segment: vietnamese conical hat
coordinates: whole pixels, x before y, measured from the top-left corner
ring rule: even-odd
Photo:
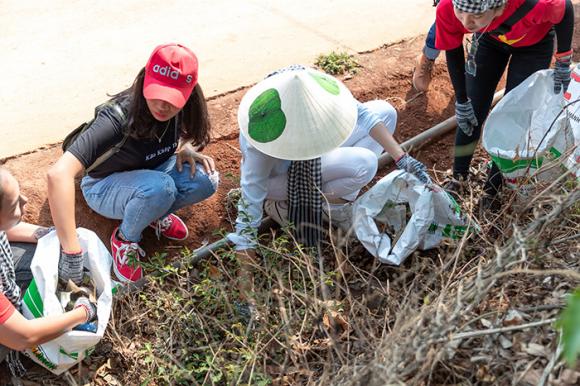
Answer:
[[[357,103],[348,89],[337,79],[324,73],[308,68],[283,72],[268,77],[251,88],[243,97],[238,112],[238,121],[242,135],[258,150],[273,157],[286,160],[305,160],[315,158],[338,147],[348,139],[356,124],[358,114]]]

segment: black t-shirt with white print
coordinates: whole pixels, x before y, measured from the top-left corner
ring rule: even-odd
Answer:
[[[119,151],[92,170],[89,175],[94,178],[103,178],[113,173],[141,169],[154,169],[169,159],[174,153],[178,145],[179,137],[178,115],[167,122],[159,123],[157,133],[157,138],[149,139],[137,139],[129,137]],[[77,137],[67,150],[71,153],[87,168],[105,152],[123,139],[126,122],[121,122],[112,111],[112,106],[107,106],[99,111],[90,127]],[[130,101],[126,98],[118,102],[123,110],[127,111]]]

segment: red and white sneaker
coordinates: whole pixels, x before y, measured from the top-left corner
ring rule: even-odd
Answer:
[[[157,237],[163,236],[169,239],[178,241],[185,240],[188,236],[188,231],[187,227],[183,221],[179,217],[174,214],[169,214],[169,215],[159,220],[153,222],[149,225],[156,230]]]
[[[143,277],[143,270],[139,263],[141,257],[145,257],[145,251],[136,243],[122,240],[117,237],[118,226],[113,232],[110,239],[111,245],[111,251],[113,258],[113,267],[116,277],[122,282],[135,282]]]

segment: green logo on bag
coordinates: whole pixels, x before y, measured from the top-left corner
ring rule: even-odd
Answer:
[[[276,140],[283,132],[286,126],[286,117],[281,108],[281,100],[277,89],[268,89],[258,96],[251,105],[249,111],[249,118],[248,133],[251,138],[260,143],[266,143]]]
[[[38,318],[43,316],[43,303],[42,298],[38,290],[37,284],[35,280],[33,279],[23,297],[23,302],[26,307],[34,317],[34,318]]]
[[[438,224],[434,223],[430,224],[430,225],[428,229],[428,232],[433,234],[437,231],[438,227]]]
[[[53,370],[57,368],[57,365],[47,359],[46,354],[45,354],[40,346],[36,346],[38,347],[35,347],[30,350],[35,357],[39,361],[48,369]]]
[[[448,237],[454,239],[459,239],[463,237],[467,230],[467,226],[455,226],[448,224],[447,224],[443,230],[442,234],[444,237]]]
[[[59,351],[60,353],[67,356],[72,359],[76,361],[77,360],[78,360],[79,353],[78,352],[74,352],[70,353],[66,352],[61,346],[59,349]]]
[[[518,170],[526,169],[528,168],[533,169],[537,169],[541,167],[543,162],[543,158],[541,157],[534,159],[521,159],[515,160],[507,159],[492,155],[491,157],[503,174],[504,173],[512,173]]]
[[[321,87],[331,94],[335,95],[339,95],[340,93],[340,89],[337,82],[332,78],[322,75],[314,73],[309,73],[316,81]]]

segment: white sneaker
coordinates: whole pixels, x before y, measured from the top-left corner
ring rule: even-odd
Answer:
[[[353,216],[352,211],[354,203],[350,202],[342,205],[329,204],[323,203],[322,219],[330,224],[335,227],[347,232],[352,228],[353,224]]]
[[[322,216],[322,220],[330,224],[335,227],[347,232],[352,228],[353,220],[352,210],[353,206],[352,202],[341,205],[335,205],[323,203]],[[287,201],[280,201],[270,200],[266,199],[264,203],[264,210],[267,215],[278,224],[282,226],[288,225],[288,205]]]
[[[264,202],[264,210],[267,215],[273,220],[277,223],[282,226],[288,225],[288,205],[287,201],[278,201],[266,199]]]

